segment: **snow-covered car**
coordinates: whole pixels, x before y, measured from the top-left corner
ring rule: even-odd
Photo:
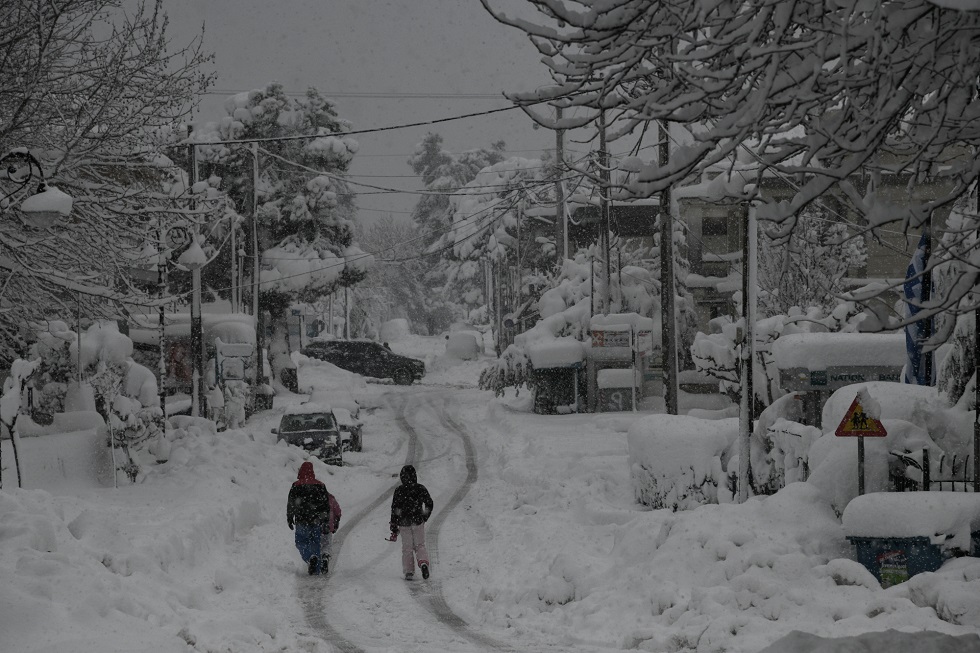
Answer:
[[[329,362],[343,369],[368,377],[393,380],[396,384],[408,385],[422,378],[425,373],[425,365],[423,361],[393,353],[388,347],[376,342],[367,340],[334,340],[312,342],[301,351],[304,355]]]
[[[332,410],[340,431],[342,444],[346,450],[358,451],[362,451],[362,424],[359,419],[353,416],[347,408],[335,407]]]
[[[328,464],[343,465],[341,433],[336,419],[330,408],[312,404],[304,404],[289,409],[282,417],[279,427],[271,430],[277,435],[277,439],[302,448],[310,452]]]

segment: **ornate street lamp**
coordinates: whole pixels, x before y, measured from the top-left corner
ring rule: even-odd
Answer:
[[[25,224],[41,229],[50,228],[71,214],[73,201],[70,195],[45,182],[43,169],[39,161],[25,148],[16,148],[0,157],[0,166],[6,165],[2,172],[6,179],[18,186],[0,201],[0,212],[8,207],[12,198],[28,186],[35,177],[40,181],[35,193],[22,201],[19,208]]]
[[[191,243],[178,259],[180,266],[192,272],[191,336],[193,369],[192,392],[192,416],[198,417],[201,413],[201,409],[203,378],[203,349],[201,305],[201,269],[207,262],[207,258],[198,241],[198,237],[194,235],[191,239]]]

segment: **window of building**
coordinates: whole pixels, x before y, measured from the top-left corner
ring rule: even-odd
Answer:
[[[709,216],[702,219],[702,235],[706,237],[723,236],[728,236],[728,218],[723,216]]]

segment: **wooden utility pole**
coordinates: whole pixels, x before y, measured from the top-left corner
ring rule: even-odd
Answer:
[[[204,362],[204,350],[201,305],[201,270],[199,265],[192,268],[191,335],[192,379],[192,416],[196,417],[201,416],[201,405],[204,394],[204,380],[203,376]],[[189,149],[190,183],[192,192],[198,180],[196,145],[190,144]],[[198,231],[196,227],[192,230],[192,237],[196,243]]]
[[[610,245],[611,211],[609,198],[610,190],[610,180],[609,155],[607,151],[605,110],[601,108],[599,116],[599,176],[601,181],[600,198],[600,210],[601,214],[600,225],[600,248],[604,257],[602,290],[603,296],[600,305],[600,309],[603,314],[608,314],[611,309],[611,266]]]
[[[977,305],[974,316],[975,342],[974,340],[975,407],[973,463],[973,491],[980,496],[980,304]],[[975,184],[976,194],[975,212],[980,216],[980,184]],[[978,301],[979,297],[975,294],[974,301]]]
[[[555,237],[556,256],[559,268],[563,263],[569,256],[568,245],[568,227],[565,206],[564,190],[562,179],[564,172],[564,157],[563,150],[564,130],[560,128],[555,130],[556,136],[556,173],[555,186],[556,208]],[[560,123],[563,116],[563,110],[561,106],[555,106],[556,122]]]
[[[252,312],[255,320],[256,338],[256,353],[255,376],[256,385],[264,381],[264,370],[265,326],[260,304],[260,265],[259,242],[258,207],[259,164],[258,153],[258,143],[254,141],[251,145],[252,165],[252,251],[253,256],[252,275]]]
[[[661,235],[660,253],[661,263],[661,310],[664,397],[666,414],[678,415],[677,371],[677,346],[675,308],[675,286],[673,260],[671,190],[669,183],[661,193],[660,203]],[[659,163],[661,170],[665,170],[669,163],[669,124],[665,121],[660,121]]]
[[[738,490],[738,502],[743,503],[748,500],[751,455],[750,438],[754,420],[754,387],[753,383],[754,349],[755,292],[756,276],[755,262],[756,244],[756,228],[754,211],[750,202],[745,202],[746,216],[743,238],[742,298],[744,326],[741,347],[741,356],[742,378],[739,417],[740,432],[739,439]]]

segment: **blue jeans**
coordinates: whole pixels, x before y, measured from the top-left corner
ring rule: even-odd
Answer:
[[[316,564],[315,573],[320,573],[322,561],[321,552],[321,526],[318,524],[307,524],[295,523],[295,544],[304,562],[309,562],[310,558],[315,555],[318,559]]]

